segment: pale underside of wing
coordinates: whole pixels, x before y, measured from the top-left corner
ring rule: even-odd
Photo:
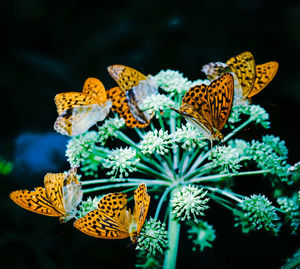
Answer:
[[[86,131],[98,121],[104,120],[108,114],[111,106],[111,102],[110,100],[100,106],[98,104],[88,105],[77,107],[71,108],[61,113],[57,119],[54,125],[54,129],[61,134],[71,136],[75,136],[80,134]]]

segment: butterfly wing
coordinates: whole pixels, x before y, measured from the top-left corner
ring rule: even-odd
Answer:
[[[234,81],[233,76],[229,73],[225,73],[220,77],[212,82],[207,88],[207,96],[208,104],[210,108],[213,125],[213,127],[219,131],[223,128],[228,118],[232,106],[234,91]]]
[[[133,215],[137,223],[137,234],[139,234],[142,228],[146,218],[150,202],[150,197],[147,192],[147,188],[145,184],[141,184],[134,192],[134,197],[135,205],[133,213]]]
[[[86,80],[83,87],[83,93],[89,96],[92,96],[94,100],[96,100],[99,105],[100,105],[106,102],[107,101],[107,97],[104,85],[102,84],[100,80],[91,77]]]
[[[230,68],[232,72],[234,72],[243,90],[243,93],[244,97],[248,96],[249,92],[251,91],[254,84],[256,73],[255,61],[253,56],[252,53],[247,51],[229,59],[226,63]]]
[[[123,65],[113,65],[108,67],[108,72],[117,83],[119,86],[121,90],[126,91],[132,89],[133,87],[138,85],[140,81],[145,80],[146,80],[146,76],[134,69]]]
[[[17,204],[22,207],[30,211],[40,214],[49,216],[58,217],[62,215],[60,212],[55,209],[49,200],[47,196],[45,188],[39,187],[34,190],[35,191],[22,190],[18,190],[13,192],[9,195],[12,200]]]
[[[97,104],[88,105],[76,107],[71,108],[66,110],[61,113],[54,124],[54,129],[61,134],[71,136],[75,136],[80,134],[86,131],[97,122],[105,119],[109,112],[112,104],[110,100],[100,106]]]
[[[110,98],[112,102],[112,108],[113,112],[117,112],[119,116],[119,117],[124,119],[127,126],[131,128],[144,128],[149,125],[150,121],[144,119],[143,113],[139,110],[137,105],[132,103],[134,101],[131,101],[129,105],[128,99],[126,96],[126,92],[125,92],[119,87],[115,87],[107,91],[108,98]],[[137,110],[136,111],[135,114],[140,116],[136,118],[134,116],[132,112],[132,107],[134,107],[133,111]]]
[[[256,66],[256,76],[253,88],[252,89],[246,97],[249,98],[253,97],[255,95],[265,88],[272,80],[276,74],[279,66],[277,62],[273,61],[262,64]]]
[[[201,71],[205,73],[208,79],[212,80],[216,79],[224,73],[226,72],[230,72],[230,69],[227,64],[220,62],[212,62],[203,66]]]
[[[206,137],[210,137],[213,132],[213,125],[211,113],[210,108],[208,104],[207,93],[207,85],[202,84],[193,87],[186,92],[182,100],[182,105],[180,109],[182,115],[193,124],[199,128]]]
[[[66,211],[64,207],[63,200],[63,189],[64,183],[66,176],[64,173],[47,173],[44,178],[44,183],[46,191],[47,196],[49,200],[55,209],[62,214],[66,214]]]
[[[108,239],[120,239],[129,237],[128,227],[130,222],[131,216],[127,210],[127,195],[123,193],[110,193],[112,194],[105,195],[100,201],[98,205],[98,209],[94,210],[90,212],[85,216],[75,221],[74,227],[78,229],[82,232],[88,235],[99,238]]]
[[[83,93],[77,92],[68,92],[64,93],[61,93],[56,95],[54,100],[56,105],[59,116],[62,112],[75,107],[79,107],[87,105],[96,104],[97,104],[97,102],[91,95],[87,95]]]

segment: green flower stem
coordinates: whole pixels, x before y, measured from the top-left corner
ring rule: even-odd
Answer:
[[[210,150],[205,153],[207,154],[202,155],[201,154],[193,164],[192,166],[186,175],[187,176],[191,173],[204,161],[211,155],[211,150]],[[235,134],[246,126],[254,120],[251,118],[250,118],[238,127],[236,128],[229,134],[223,139],[223,142],[225,142]]]
[[[250,117],[250,118],[238,127],[236,128],[230,133],[226,136],[224,137],[223,142],[225,142],[229,139],[235,134],[246,126],[253,121],[253,118]]]
[[[162,116],[160,113],[158,113],[159,117],[159,122],[160,126],[163,131],[164,132],[165,132],[165,128]]]
[[[164,269],[175,269],[176,267],[177,253],[180,234],[180,223],[176,221],[173,217],[171,208],[169,208],[169,214],[168,233],[169,247],[167,251],[166,252],[164,263]],[[173,197],[176,191],[175,187],[171,192],[171,196],[170,200],[174,198]]]
[[[170,177],[164,173],[166,172],[164,170],[161,166],[161,171],[159,172],[141,163],[137,163],[136,166],[137,169],[141,171],[139,172],[145,172],[150,175],[153,176],[153,175],[158,178],[164,180],[166,180],[168,182],[170,181]]]
[[[171,134],[175,132],[176,130],[176,117],[174,115],[175,112],[172,110],[170,114],[170,132]],[[172,170],[176,170],[178,167],[179,151],[177,147],[173,147],[173,167],[174,169]]]
[[[145,134],[143,131],[138,128],[134,128],[136,132],[139,136],[142,140],[143,139]]]
[[[84,193],[88,193],[93,192],[100,191],[112,188],[120,188],[127,187],[138,186],[138,183],[122,183],[118,184],[111,184],[103,186],[86,189],[83,189],[82,192]],[[164,186],[162,185],[168,186],[168,182],[158,183],[155,181],[152,182],[146,183],[149,185],[159,185]]]
[[[154,219],[158,220],[158,217],[162,206],[164,201],[166,198],[168,194],[172,188],[173,187],[168,187],[164,192],[160,199],[158,204],[157,207],[155,214]]]
[[[300,255],[298,250],[298,254],[295,256],[285,264],[280,268],[282,269],[295,269],[299,268],[300,264]]]
[[[137,144],[122,132],[118,131],[116,131],[116,137],[122,141],[126,143],[132,147],[138,150],[138,151],[140,150]]]
[[[195,177],[193,176],[197,176],[207,173],[207,171],[209,171],[214,168],[214,165],[212,163],[208,163],[206,164],[188,175],[184,176],[183,178],[185,181],[190,179],[193,178]]]
[[[224,180],[224,179],[237,176],[255,175],[258,174],[265,174],[270,172],[270,170],[259,170],[255,171],[251,171],[236,173],[230,173],[218,175],[207,176],[198,178],[194,178],[188,181],[190,183],[197,183],[207,181],[213,182],[218,181]]]
[[[199,153],[200,149],[198,148],[197,148],[194,153],[190,156],[188,154],[189,160],[189,161],[185,167],[183,167],[182,172],[182,174],[185,174],[187,170],[188,169],[190,168],[193,163],[194,165],[194,161],[197,156]],[[200,156],[197,157],[203,156],[203,153],[201,153]]]
[[[144,183],[148,184],[148,182],[153,184],[157,182],[159,184],[163,184],[167,183],[165,181],[155,180],[144,179],[136,178],[115,178],[113,179],[99,179],[91,180],[81,181],[81,184],[85,186],[86,185],[91,185],[108,183],[121,182],[139,183]]]
[[[210,193],[215,194],[215,193],[220,194],[229,198],[236,201],[236,202],[241,203],[242,201],[244,201],[236,196],[242,197],[239,195],[237,195],[229,191],[224,190],[217,188],[205,186],[201,186],[201,187],[210,191]]]

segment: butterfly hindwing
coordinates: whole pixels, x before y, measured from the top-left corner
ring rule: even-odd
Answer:
[[[44,178],[44,183],[46,191],[47,196],[53,207],[62,214],[66,213],[64,206],[63,199],[63,193],[62,193],[64,182],[66,175],[63,173],[47,173]]]
[[[9,195],[12,200],[17,204],[25,209],[39,214],[56,217],[61,216],[61,213],[54,208],[48,198],[46,192],[45,188],[39,187],[34,190],[35,191],[22,190],[18,190],[13,192]]]
[[[148,121],[146,122],[141,122],[136,119],[133,114],[128,102],[128,100],[126,96],[126,92],[122,91],[120,87],[115,87],[107,91],[108,98],[110,98],[112,102],[112,111],[118,113],[119,117],[124,119],[127,126],[131,128],[142,128],[146,127],[149,123]],[[134,105],[131,100],[130,106],[134,106]],[[137,106],[136,105],[136,110],[140,111]]]
[[[127,212],[127,195],[123,193],[111,193],[106,195],[100,200],[98,205],[98,209],[92,211],[82,218],[78,219],[74,224],[75,227],[81,231],[89,235],[100,238],[113,239],[118,239],[125,238],[129,237],[128,227],[130,223],[131,219],[131,215]]]
[[[269,62],[259,65],[256,66],[256,76],[253,88],[252,89],[248,95],[245,97],[250,98],[251,98],[262,90],[269,84],[276,74],[278,69],[278,64],[276,61],[272,61],[270,62]]]

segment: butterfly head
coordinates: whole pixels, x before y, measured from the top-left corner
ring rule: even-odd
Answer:
[[[129,232],[130,238],[133,244],[135,244],[137,241],[137,235],[138,237],[137,228],[137,224],[135,219],[133,217],[132,220],[130,224],[128,232]]]

